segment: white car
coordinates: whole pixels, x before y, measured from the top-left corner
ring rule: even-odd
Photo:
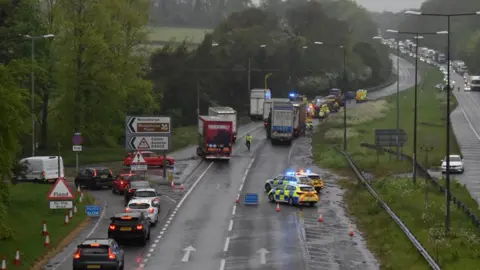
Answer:
[[[126,213],[136,212],[140,212],[144,214],[148,221],[150,222],[151,226],[155,226],[157,224],[159,217],[159,208],[155,207],[152,202],[151,199],[132,199],[128,204],[125,210]]]
[[[460,155],[450,155],[449,173],[450,172],[464,173],[464,161]],[[446,173],[446,156],[442,161],[441,167],[442,173]]]
[[[470,85],[466,84],[464,87],[464,91],[471,91],[471,89]]]
[[[142,188],[136,190],[132,198],[133,199],[142,199],[149,200],[151,201],[153,206],[158,208],[159,206],[160,208],[160,201],[159,197],[161,194],[154,189],[152,188]]]

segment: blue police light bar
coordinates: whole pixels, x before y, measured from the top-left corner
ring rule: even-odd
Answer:
[[[291,93],[290,92],[289,97],[295,97],[297,95],[295,93]]]
[[[289,176],[294,176],[295,174],[295,172],[287,172],[286,175]]]
[[[310,174],[311,172],[310,168],[309,170],[308,168],[306,171],[307,174]]]

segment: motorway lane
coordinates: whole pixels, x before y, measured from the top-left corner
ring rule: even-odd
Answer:
[[[251,162],[255,151],[260,150],[263,146],[264,131],[261,129],[252,133],[254,140],[250,153],[246,150],[244,144],[237,144],[234,150],[236,154],[232,158],[229,163],[223,162],[211,162],[203,173],[192,184],[192,190],[188,197],[184,198],[175,209],[161,233],[155,237],[157,242],[151,255],[145,262],[144,269],[156,269],[209,270],[218,268],[223,255],[223,251],[225,244],[225,228],[228,227],[233,204],[236,198],[241,181],[242,176]],[[190,246],[196,248],[186,262],[181,262],[185,255],[184,249]]]
[[[42,268],[50,270],[62,270],[71,269],[71,262],[74,250],[79,243],[84,239],[88,237],[106,237],[108,226],[110,222],[109,218],[115,214],[124,211],[124,205],[123,196],[115,195],[109,190],[96,190],[88,192],[96,198],[103,211],[101,218],[92,218],[90,223],[84,231],[66,247]],[[191,146],[175,152],[170,155],[179,160],[185,160],[178,163],[178,176],[182,179],[176,179],[180,182],[185,182],[189,177],[189,173],[194,175],[204,167],[199,166],[200,160],[188,160],[192,155],[196,155],[196,146]],[[161,216],[157,227],[152,228],[152,236],[160,233],[163,224],[167,216],[182,197],[184,193],[176,192],[173,194],[168,193],[169,189],[164,186],[157,186],[160,191],[165,195],[161,197]],[[126,269],[135,269],[143,265],[145,257],[149,254],[150,246],[145,247],[133,246],[125,246],[125,257]],[[253,122],[248,124],[240,126],[238,129],[240,147],[245,147],[241,139],[248,132],[259,128],[264,132],[261,128],[264,123]],[[150,171],[149,176],[158,175],[158,169]],[[193,168],[197,168],[193,172]],[[83,212],[83,209],[78,210]]]
[[[457,74],[453,74],[452,79],[456,82],[456,86],[460,86],[461,91],[452,91],[457,99],[459,106],[451,113],[450,117],[453,131],[461,150],[461,152],[464,158],[465,168],[465,173],[453,176],[458,180],[465,185],[471,196],[480,204],[480,118],[480,93],[476,92],[465,92],[463,89],[463,77]],[[451,153],[455,154],[459,153]]]

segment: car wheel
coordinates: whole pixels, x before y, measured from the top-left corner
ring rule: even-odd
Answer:
[[[89,184],[89,188],[90,190],[94,190],[95,188],[95,184],[94,180],[91,180]]]
[[[273,194],[269,194],[268,197],[270,202],[272,203],[276,202],[275,201]]]
[[[316,202],[310,202],[309,205],[313,207],[314,205],[315,207]]]
[[[265,191],[268,192],[271,190],[271,185],[267,183],[265,185]]]
[[[124,270],[124,260],[122,260],[122,263],[120,267],[120,270]]]
[[[292,197],[290,197],[288,201],[289,205],[294,205],[294,201]]]
[[[146,240],[150,240],[150,229],[149,229]]]
[[[112,189],[111,190],[113,194],[115,194],[119,192],[117,191],[116,190],[112,185]]]

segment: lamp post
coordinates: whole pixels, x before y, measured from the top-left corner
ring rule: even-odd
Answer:
[[[433,35],[444,34],[444,31],[430,32],[426,32],[422,33],[416,32],[401,31],[389,29],[386,31],[390,33],[403,34],[414,35],[415,41],[415,70],[414,103],[414,124],[413,122],[414,127],[413,150],[413,182],[416,183],[417,179],[417,165],[416,167],[417,161],[417,131],[418,109],[418,57],[419,39],[423,39],[423,35]],[[397,136],[398,139],[398,133]]]
[[[33,36],[27,35],[23,35],[23,38],[24,37],[31,40],[31,110],[32,132],[32,156],[35,156],[36,145],[35,138],[35,115],[34,108],[35,83],[34,65],[35,59],[35,41],[39,39],[52,38],[56,36],[52,34],[45,34],[47,35]]]
[[[442,32],[447,35],[447,89],[446,93],[447,97],[446,112],[446,174],[446,203],[445,226],[445,234],[448,236],[450,233],[450,203],[451,199],[450,180],[450,94],[451,89],[450,74],[450,25],[451,17],[472,16],[476,15],[480,15],[480,11],[473,12],[467,13],[447,14],[433,13],[427,13],[416,11],[407,10],[404,14],[411,15],[422,16],[443,17],[447,17],[447,31]]]

